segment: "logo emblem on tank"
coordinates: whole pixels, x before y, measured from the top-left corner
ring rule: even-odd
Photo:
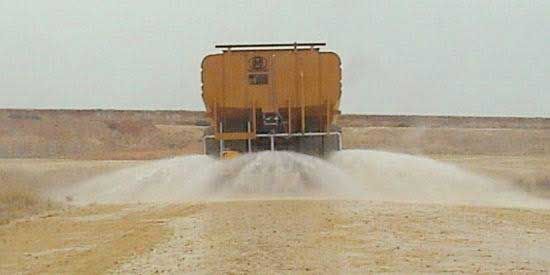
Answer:
[[[249,59],[249,71],[252,72],[260,72],[267,71],[267,62],[266,58],[260,56],[256,56]]]

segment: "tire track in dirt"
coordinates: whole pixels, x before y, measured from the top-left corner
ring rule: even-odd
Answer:
[[[332,205],[309,199],[299,200],[276,199],[272,200],[219,201],[207,203],[205,210],[190,216],[174,219],[169,224],[174,233],[168,241],[158,245],[149,253],[132,259],[113,271],[113,273],[129,273],[138,271],[145,273],[166,272],[170,273],[195,272],[217,273],[230,271],[239,273],[275,271],[285,272],[294,271],[302,272],[329,269],[339,254],[327,249],[318,249],[319,232],[329,233],[331,229],[326,219],[327,214],[332,217],[338,216]]]
[[[325,273],[362,272],[549,272],[550,262],[546,256],[550,251],[550,212],[546,210],[532,210],[400,203],[294,198],[284,199],[210,202],[203,204],[204,208],[188,216],[176,218],[169,223],[174,233],[170,239],[158,245],[151,251],[139,257],[135,257],[112,272],[117,273],[187,273],[192,272],[209,273],[269,273],[302,272]]]

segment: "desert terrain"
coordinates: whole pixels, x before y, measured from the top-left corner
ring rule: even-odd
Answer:
[[[194,155],[201,153],[201,136],[208,123],[202,112],[151,111],[100,111],[0,110],[0,273],[97,274],[102,273],[310,273],[389,272],[550,273],[550,119],[342,115],[337,122],[343,130],[345,151],[332,159],[316,162],[296,156],[266,155],[249,161],[263,165],[230,173],[243,164],[238,162],[223,164]],[[231,178],[225,182],[234,188],[220,197],[218,188],[196,193],[190,187],[212,184],[210,176]],[[295,184],[281,191],[269,185],[291,179]],[[262,167],[285,167],[278,172],[283,178],[271,176],[273,170],[262,171]],[[310,193],[307,186],[319,187],[324,193]],[[297,173],[296,166],[310,169],[304,174]],[[354,185],[347,189],[348,176],[353,176]]]

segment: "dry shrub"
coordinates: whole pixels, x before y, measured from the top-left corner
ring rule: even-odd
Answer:
[[[545,194],[549,196],[550,198],[550,176],[546,176],[540,178],[535,181],[535,184],[538,188],[540,190]]]
[[[518,180],[517,185],[526,191],[540,197],[550,198],[550,175],[540,175],[530,178],[526,178]]]
[[[54,209],[56,204],[48,200],[41,198],[36,190],[32,188],[29,184],[18,182],[16,178],[0,171],[0,224],[7,223],[12,220],[18,218],[39,213],[43,211]]]

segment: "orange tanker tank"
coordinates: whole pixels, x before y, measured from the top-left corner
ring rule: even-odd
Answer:
[[[287,44],[217,45],[216,48],[223,48],[223,53],[206,56],[202,63],[202,94],[208,115],[212,122],[211,135],[205,136],[205,153],[218,156],[226,150],[245,152],[268,150],[287,150],[321,156],[341,148],[340,132],[331,127],[335,115],[339,114],[339,105],[341,93],[341,65],[339,57],[335,53],[319,51],[319,47],[325,43],[293,43]]]

